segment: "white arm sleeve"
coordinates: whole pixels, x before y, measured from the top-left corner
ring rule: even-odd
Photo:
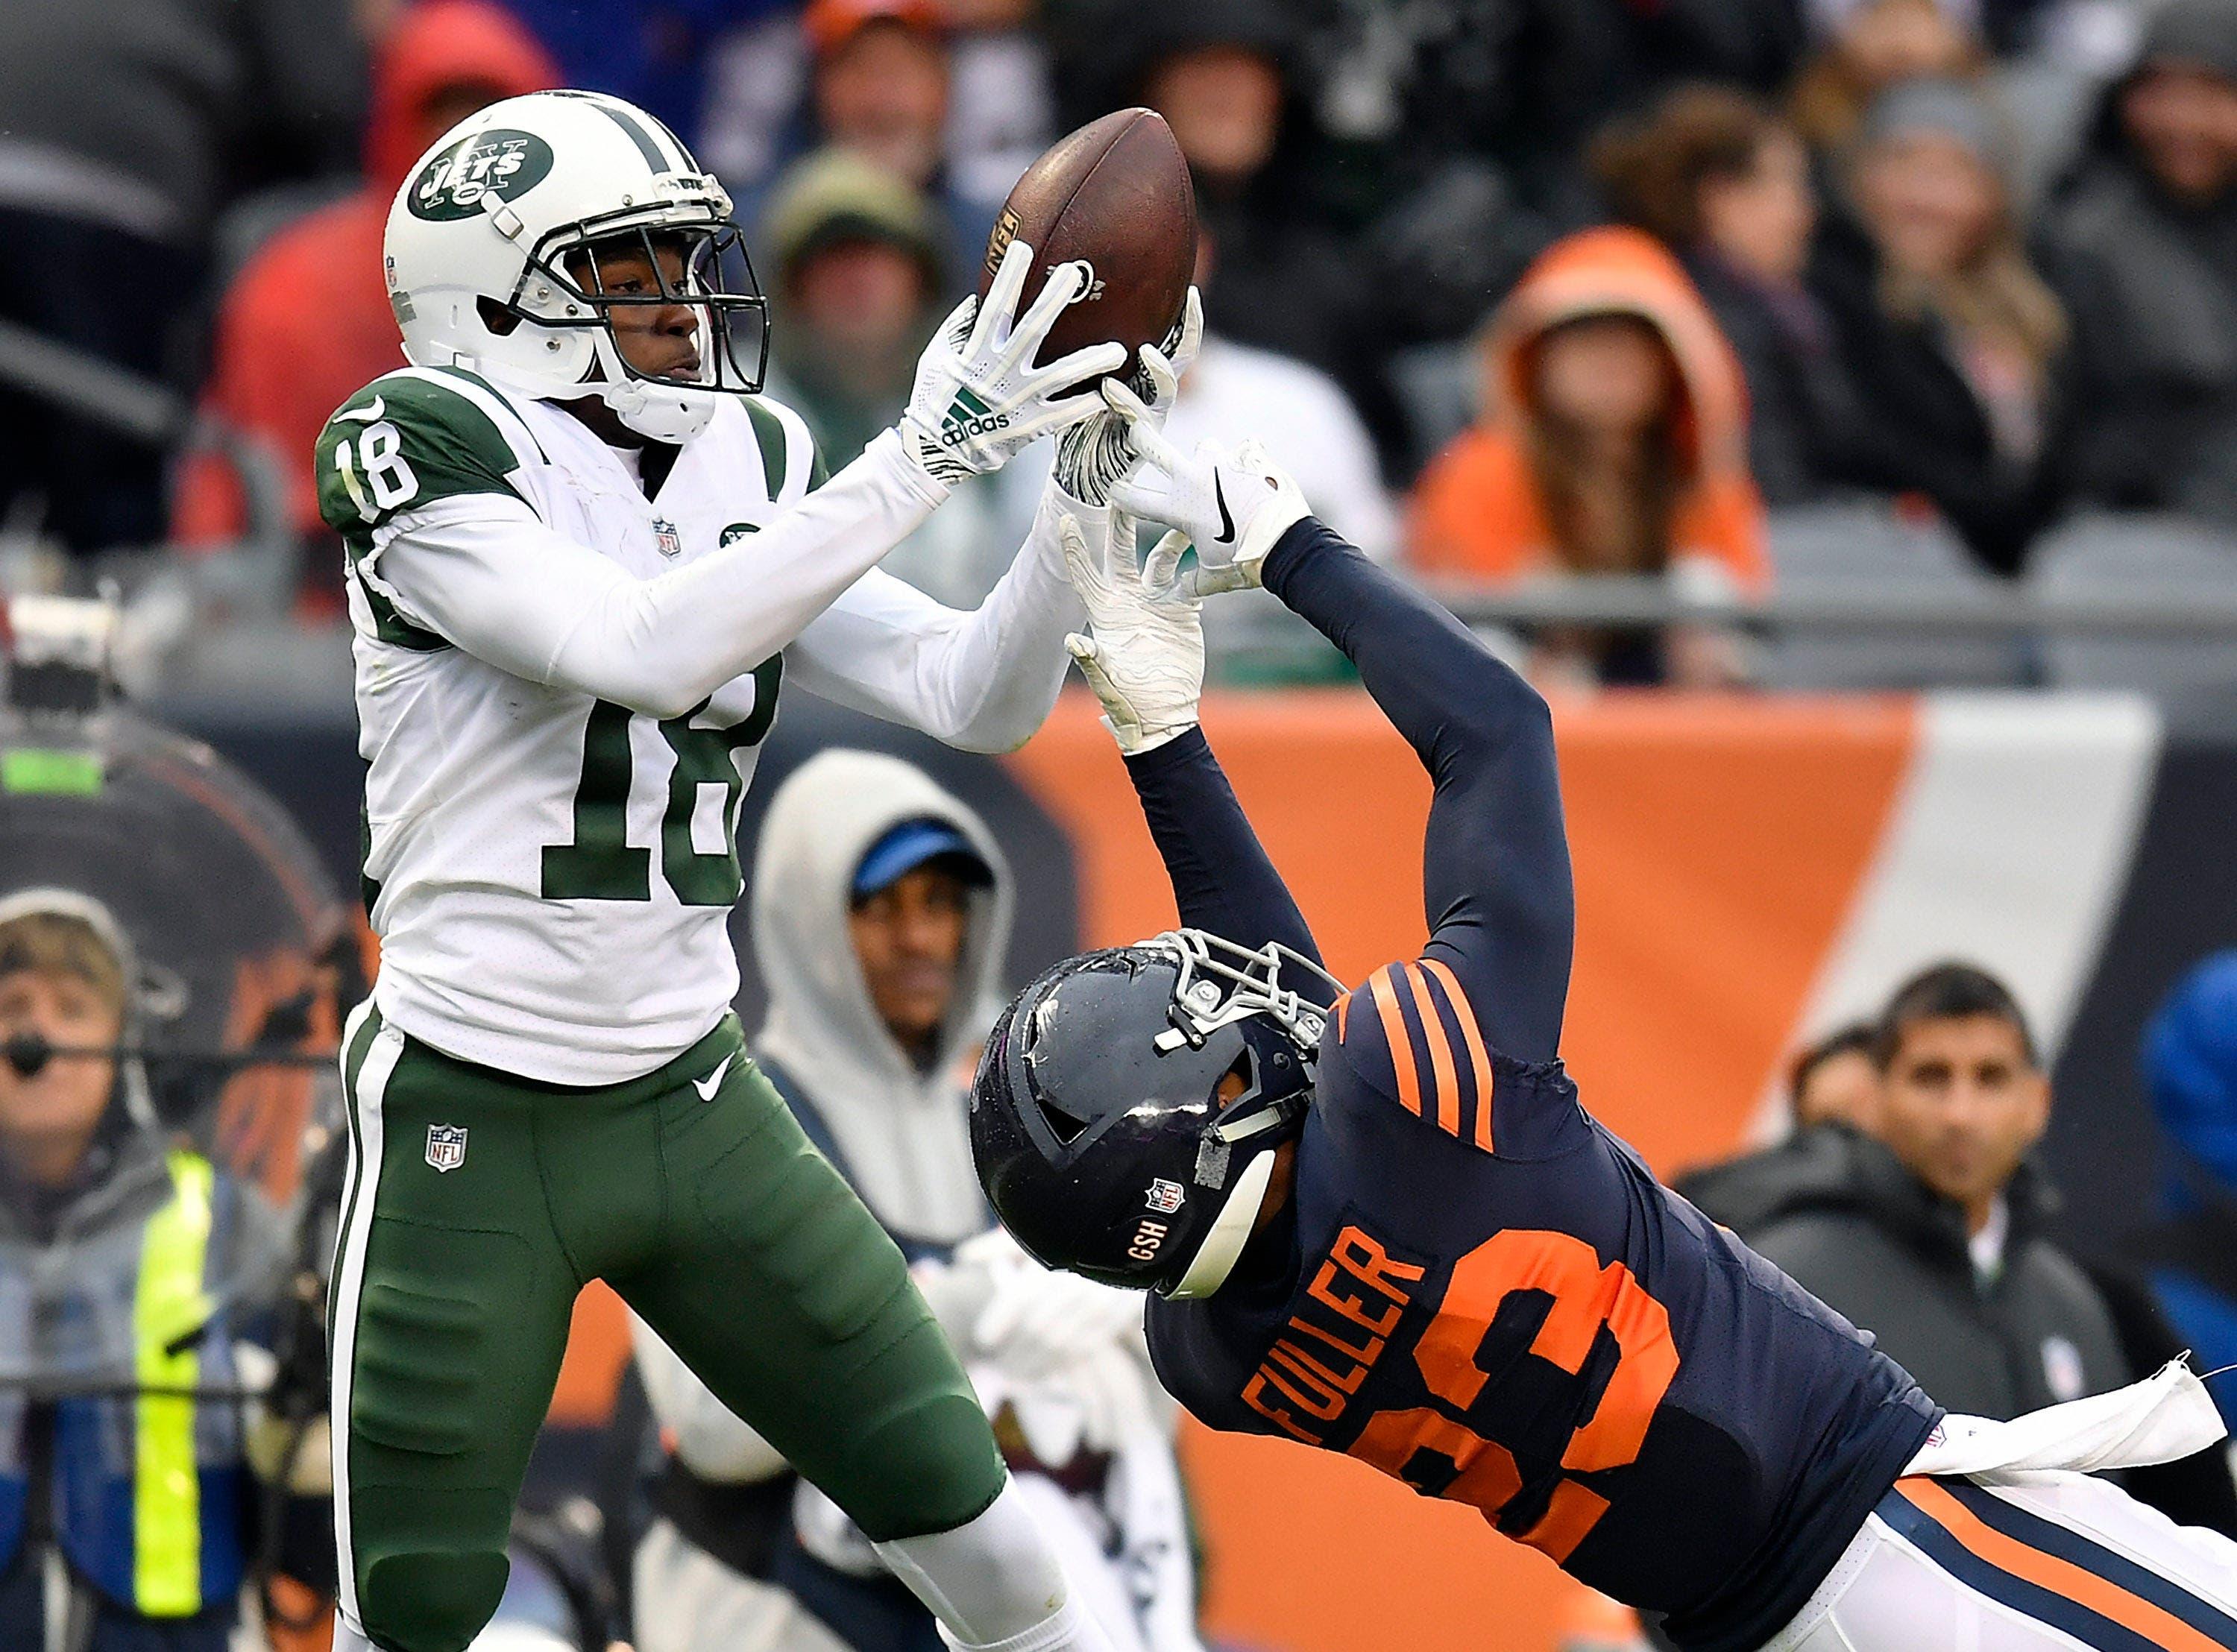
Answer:
[[[467,652],[527,680],[574,688],[657,717],[677,716],[784,648],[927,515],[945,494],[906,457],[898,437],[888,431],[831,480],[753,535],[650,579],[637,579],[604,556],[548,529],[525,503],[499,495],[457,496],[396,517],[359,569],[400,611]]]
[[[753,1429],[731,1412],[643,1321],[631,1313],[630,1326],[635,1354],[656,1418],[683,1466],[700,1478],[728,1484],[769,1479],[787,1469],[787,1461]]]
[[[1055,702],[1068,662],[1064,635],[1083,627],[1086,615],[1067,579],[1058,523],[1066,510],[1087,517],[1087,508],[1065,500],[1053,484],[1045,490],[1025,546],[980,607],[967,612],[945,607],[903,582],[874,569],[865,576],[803,629],[787,661],[796,682],[826,699],[927,732],[951,745],[977,752],[1004,752],[1021,745],[1041,726]]]

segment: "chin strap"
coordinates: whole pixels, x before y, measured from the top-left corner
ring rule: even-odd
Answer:
[[[1195,1300],[1211,1295],[1226,1280],[1255,1227],[1275,1168],[1277,1151],[1270,1149],[1263,1151],[1246,1164],[1227,1195],[1220,1211],[1179,1281],[1165,1295],[1171,1300]]]
[[[670,443],[687,442],[704,430],[715,414],[716,392],[696,385],[654,384],[628,372],[610,332],[602,329],[593,337],[594,357],[605,378],[584,387],[606,405],[629,430],[653,440]]]

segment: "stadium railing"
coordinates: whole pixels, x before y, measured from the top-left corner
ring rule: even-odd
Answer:
[[[2163,691],[2237,686],[2237,531],[2168,517],[2084,515],[2046,533],[2021,581],[1999,581],[1977,572],[1945,528],[1903,519],[1879,503],[1859,501],[1773,513],[1767,537],[1775,578],[1768,592],[1747,596],[1649,576],[1549,579],[1517,586],[1431,578],[1423,584],[1462,619],[1505,643],[1550,628],[1647,629],[1690,624],[1730,629],[1751,639],[1754,680],[1771,688],[1913,688],[1948,685],[2127,687]],[[100,559],[92,573],[117,575],[128,600],[123,651],[147,655],[149,670],[227,694],[275,675],[329,699],[335,687],[299,647],[280,646],[301,556],[288,520],[287,477],[274,454],[173,388],[0,319],[0,383],[173,451],[216,450],[241,478],[246,527],[236,542],[182,556],[162,546]],[[1339,663],[1319,640],[1270,602],[1237,609],[1211,634],[1217,673],[1230,681],[1325,681]]]
[[[1641,628],[1696,623],[1755,630],[1897,630],[1950,635],[2121,635],[2237,642],[2237,563],[2232,563],[2232,579],[2219,590],[2076,589],[2027,584],[1957,590],[1775,590],[1760,596],[1681,595],[1660,578],[1627,576],[1567,580],[1521,589],[1447,580],[1425,580],[1424,587],[1470,625],[1522,629],[1554,627]],[[2237,655],[2232,655],[2231,675],[2237,679]]]

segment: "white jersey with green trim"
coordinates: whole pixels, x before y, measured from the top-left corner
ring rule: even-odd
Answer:
[[[1002,586],[970,614],[944,608],[872,566],[945,497],[889,433],[828,483],[800,418],[762,398],[726,403],[703,434],[679,447],[611,448],[564,408],[514,395],[462,370],[410,367],[377,378],[335,413],[317,444],[321,511],[345,540],[365,790],[366,905],[384,951],[375,993],[386,1019],[440,1051],[526,1078],[564,1085],[610,1084],[649,1072],[706,1034],[729,1006],[738,982],[726,920],[742,890],[736,831],[740,806],[785,681],[980,750],[1014,747],[1046,717],[1064,675],[1063,635],[1081,619],[1065,578],[1053,494]]]

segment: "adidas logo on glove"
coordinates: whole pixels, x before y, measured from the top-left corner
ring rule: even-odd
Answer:
[[[1007,413],[995,413],[967,386],[960,390],[943,418],[940,438],[943,446],[954,447],[974,436],[1006,429],[1012,422]]]

